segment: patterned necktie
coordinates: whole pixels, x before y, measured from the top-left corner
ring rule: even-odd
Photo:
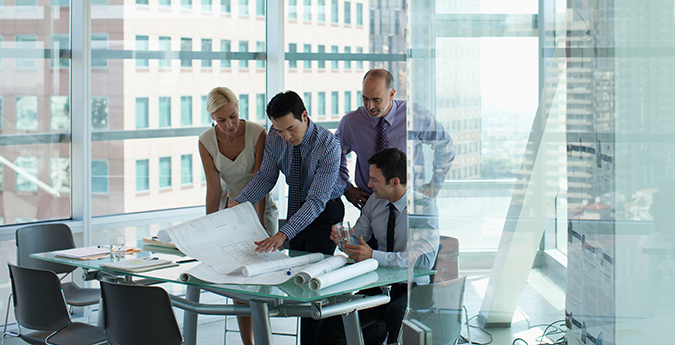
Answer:
[[[288,179],[289,183],[289,193],[287,213],[287,219],[290,219],[293,214],[300,208],[301,204],[300,192],[301,156],[301,150],[299,146],[294,146],[293,148],[291,165],[290,170],[290,174]]]
[[[389,203],[389,217],[387,227],[387,252],[394,252],[394,234],[396,218],[396,213],[395,215],[396,208],[393,203]]]
[[[377,127],[376,151],[377,152],[381,151],[381,150],[389,148],[387,133],[384,127],[384,117],[381,117],[378,122]]]

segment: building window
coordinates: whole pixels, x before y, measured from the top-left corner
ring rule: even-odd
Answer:
[[[190,38],[181,38],[181,51],[191,52],[192,50],[192,39]],[[188,58],[181,58],[181,67],[192,67],[192,59]]]
[[[165,96],[163,97],[159,97],[158,108],[158,122],[159,127],[171,127],[171,96]]]
[[[358,70],[362,70],[364,65],[361,57],[359,57],[359,59],[356,63],[356,67]],[[357,54],[363,54],[363,47],[357,47]]]
[[[256,94],[256,120],[259,121],[264,121],[265,119],[266,103],[265,98],[265,94]]]
[[[345,1],[344,4],[344,23],[349,25],[350,23],[351,25],[351,2],[349,1]]]
[[[249,4],[248,0],[239,0],[239,14],[244,16],[248,16],[249,14]]]
[[[182,9],[186,9],[188,10],[192,8],[192,0],[181,0],[181,7]]]
[[[136,0],[136,4],[143,5],[148,5],[148,0]]]
[[[294,53],[297,52],[297,44],[293,43],[289,43],[289,51],[290,53]],[[293,69],[297,68],[297,60],[296,60],[293,58],[289,60],[289,68]]]
[[[362,99],[362,92],[363,91],[359,90],[357,91],[356,92],[356,100],[357,104],[359,102],[362,102],[358,104],[362,104],[363,100]]]
[[[247,120],[249,119],[249,96],[246,94],[241,94],[239,98],[239,113],[241,118]]]
[[[213,121],[210,114],[207,110],[207,97],[208,96],[205,95],[201,96],[201,124],[204,125],[210,125]]]
[[[265,15],[265,0],[256,0],[256,15],[260,17],[266,16]]]
[[[337,70],[339,68],[338,65],[338,60],[332,60],[331,63],[331,67],[333,70]],[[331,46],[331,53],[335,53],[335,54],[339,53],[339,49],[338,46]]]
[[[261,41],[257,41],[259,42],[256,42],[256,51],[260,53],[266,52],[265,51],[265,42]],[[260,69],[264,69],[265,67],[265,60],[256,60],[256,68]]]
[[[37,114],[38,110],[38,100],[37,96],[17,96],[16,99],[15,109],[16,123],[16,129],[21,130],[37,130],[38,128]]]
[[[331,0],[331,23],[334,24],[338,24],[339,22],[338,4],[338,0]]]
[[[303,96],[304,100],[303,100],[307,111],[311,117],[313,115],[312,106],[312,93],[310,92],[304,92]]]
[[[339,93],[336,91],[335,91],[331,93],[331,114],[334,115],[338,115],[339,113]]]
[[[313,21],[312,20],[312,6],[311,4],[312,0],[304,0],[303,13],[303,17],[304,21],[309,22]]]
[[[351,91],[345,91],[344,94],[344,111],[345,113],[351,110],[352,110],[352,106]]]
[[[193,125],[192,114],[192,96],[181,96],[181,126],[185,127],[186,126],[191,126]]]
[[[356,3],[356,24],[360,26],[364,25],[363,24],[363,4],[359,3]]]
[[[351,61],[344,60],[344,66],[345,70],[347,70],[351,69]],[[344,49],[344,53],[347,54],[351,54],[351,47],[347,46],[345,46]]]
[[[70,49],[69,44],[69,38],[68,34],[57,34],[51,35],[50,42],[50,48],[52,52],[50,59],[50,68],[63,68],[68,69],[70,60],[67,58],[60,58],[60,50],[66,50]]]
[[[137,129],[144,129],[149,127],[149,102],[147,97],[136,98],[136,102],[135,123]]]
[[[136,54],[137,54],[142,51],[148,51],[149,49],[149,37],[145,35],[136,35]],[[149,61],[148,59],[144,59],[136,58],[136,67],[148,67],[149,65]]]
[[[149,159],[143,159],[141,160],[136,160],[136,192],[141,192],[149,190]]]
[[[158,47],[159,51],[167,52],[171,51],[171,37],[161,36],[159,38]],[[158,62],[158,66],[161,67],[171,67],[171,60],[167,59],[159,59]]]
[[[109,194],[109,183],[108,160],[104,159],[92,159],[91,168],[92,179],[91,188],[92,194]]]
[[[288,2],[288,16],[289,20],[297,20],[297,0],[287,0]]]
[[[70,193],[70,185],[71,181],[70,174],[70,159],[68,158],[55,157],[50,159],[50,186],[54,189],[60,192],[66,193]]]
[[[221,40],[221,51],[224,52],[230,52],[231,50],[231,41],[229,40]],[[231,66],[231,61],[228,59],[221,59],[221,68],[230,68]]]
[[[31,177],[38,177],[38,157],[16,157],[16,164],[18,168],[15,177],[15,187],[16,191],[25,191],[32,192],[37,191],[37,184],[32,181]]]
[[[62,131],[66,131],[70,129],[70,121],[69,100],[69,96],[50,96],[50,126],[51,130]]]
[[[171,5],[171,0],[159,0],[159,6],[162,7],[170,7]]]
[[[321,69],[325,69],[325,61],[324,57],[320,57],[320,58],[318,61],[318,68]],[[324,54],[325,52],[325,46],[323,45],[318,45],[318,53],[320,54]]]
[[[91,126],[92,130],[107,130],[109,125],[108,118],[108,97],[92,97],[91,106]]]
[[[171,187],[172,183],[171,162],[171,157],[159,157],[159,188],[166,188]]]
[[[228,14],[231,13],[231,0],[221,0],[221,12],[224,13]]]
[[[325,92],[318,92],[318,109],[317,109],[319,117],[320,116],[325,116],[326,114],[326,107],[325,102],[326,104],[326,99]]]
[[[15,45],[17,49],[37,49],[37,35],[26,34],[24,35],[15,35],[15,41],[16,41]],[[33,58],[16,58],[16,68],[23,69],[37,68],[37,59]]]
[[[211,52],[212,50],[212,40],[210,39],[202,39],[201,44],[201,51],[204,52]],[[208,59],[205,58],[201,60],[201,67],[204,68],[211,68],[212,66],[212,61],[209,57]]]
[[[204,11],[212,11],[212,0],[202,0],[201,3],[201,10]]]
[[[305,61],[304,59],[304,68],[307,69],[311,69],[312,65],[311,67],[312,62],[308,57]],[[304,48],[303,52],[306,53],[311,53],[311,44],[304,44]]]
[[[91,33],[91,50],[108,50],[108,33]],[[105,59],[95,59],[91,58],[91,64],[92,68],[108,68],[108,60],[104,58]]]
[[[248,41],[240,41],[239,44],[239,52],[247,52],[249,51],[248,44],[249,44]],[[242,68],[247,68],[249,67],[249,63],[248,59],[242,59],[244,60],[239,60],[239,67]]]
[[[181,185],[187,185],[192,184],[193,180],[192,165],[192,154],[187,154],[185,155],[181,155]]]
[[[0,129],[2,129],[4,115],[3,110],[3,99],[4,99],[1,95],[0,97]]]
[[[319,23],[325,23],[326,21],[326,7],[325,0],[317,0],[318,5],[317,8],[317,18]]]

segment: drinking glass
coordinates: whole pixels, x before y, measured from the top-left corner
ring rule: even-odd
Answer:
[[[112,259],[123,259],[125,255],[126,248],[125,247],[125,237],[112,237],[109,242],[110,246],[110,254]]]

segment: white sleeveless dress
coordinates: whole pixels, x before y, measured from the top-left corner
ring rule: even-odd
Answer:
[[[240,125],[245,125],[245,147],[234,161],[225,156],[219,151],[216,133],[216,127],[210,128],[200,135],[199,140],[205,147],[212,157],[215,167],[220,173],[223,195],[221,196],[220,209],[224,208],[228,192],[231,201],[235,199],[254,176],[254,170],[256,149],[256,145],[260,135],[264,131],[264,127],[258,124],[247,121]],[[271,236],[278,231],[278,211],[270,193],[266,198],[266,207],[264,221],[265,228]]]

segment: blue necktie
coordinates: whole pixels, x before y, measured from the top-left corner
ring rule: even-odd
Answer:
[[[387,227],[387,252],[394,252],[394,237],[396,217],[395,210],[396,212],[396,208],[393,203],[389,203],[389,217]]]
[[[301,204],[300,192],[301,158],[301,150],[299,146],[294,146],[293,148],[291,165],[290,170],[289,179],[288,177],[289,185],[289,194],[287,214],[287,219],[290,219],[293,214],[300,208]]]
[[[387,133],[384,127],[384,117],[381,117],[378,122],[377,127],[376,150],[376,152],[389,148],[388,138]]]

